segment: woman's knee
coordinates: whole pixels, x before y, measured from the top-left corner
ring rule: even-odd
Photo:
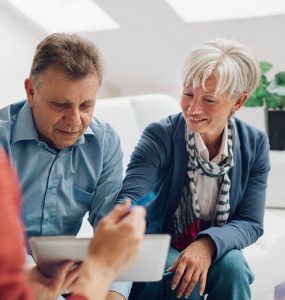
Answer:
[[[215,266],[219,271],[220,275],[222,275],[227,281],[231,279],[236,282],[239,281],[245,281],[250,284],[252,283],[254,279],[254,275],[249,266],[241,250],[231,250],[223,256],[215,263],[217,265]]]

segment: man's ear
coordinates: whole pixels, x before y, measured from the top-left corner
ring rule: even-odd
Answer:
[[[233,107],[232,111],[233,113],[239,110],[243,105],[248,98],[248,93],[246,92],[242,92],[239,97],[236,101]]]
[[[34,88],[33,88],[31,80],[28,78],[27,78],[24,83],[25,88],[27,97],[27,100],[30,107],[33,107],[34,101]]]

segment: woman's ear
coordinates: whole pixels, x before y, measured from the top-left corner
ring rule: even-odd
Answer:
[[[234,113],[240,109],[248,98],[248,93],[246,92],[242,92],[239,97],[236,101],[233,107],[232,112]]]

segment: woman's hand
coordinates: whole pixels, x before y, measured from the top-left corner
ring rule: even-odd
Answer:
[[[179,284],[179,288],[177,293],[177,297],[181,298],[184,294],[187,299],[190,296],[195,286],[200,278],[200,283],[199,294],[202,295],[205,289],[208,270],[211,264],[215,251],[215,246],[211,239],[207,237],[203,237],[195,241],[191,244],[183,251],[181,253],[177,259],[176,259],[171,267],[166,271],[175,272],[172,283],[172,289],[175,289]]]
[[[69,270],[73,264],[72,260],[64,263],[59,269],[55,277],[54,278],[46,277],[41,273],[39,269],[35,266],[27,270],[27,279],[33,290],[35,299],[38,300],[50,300],[55,299],[59,296],[67,291],[72,291],[72,287],[79,275],[80,271],[80,266],[75,267],[73,270]]]

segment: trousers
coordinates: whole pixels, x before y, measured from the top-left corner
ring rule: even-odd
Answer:
[[[251,300],[251,294],[250,285],[254,279],[254,275],[251,270],[246,261],[241,250],[231,250],[213,263],[210,267],[208,272],[205,293],[202,297],[199,294],[199,281],[196,285],[190,297],[183,299],[194,300],[200,300],[204,299],[211,300]],[[177,296],[178,287],[174,290],[171,289],[171,284],[174,273],[165,273],[161,281],[156,282],[134,283],[128,300],[174,300],[179,299]],[[168,257],[165,270],[173,263],[180,253],[179,251],[171,247],[169,251]]]

